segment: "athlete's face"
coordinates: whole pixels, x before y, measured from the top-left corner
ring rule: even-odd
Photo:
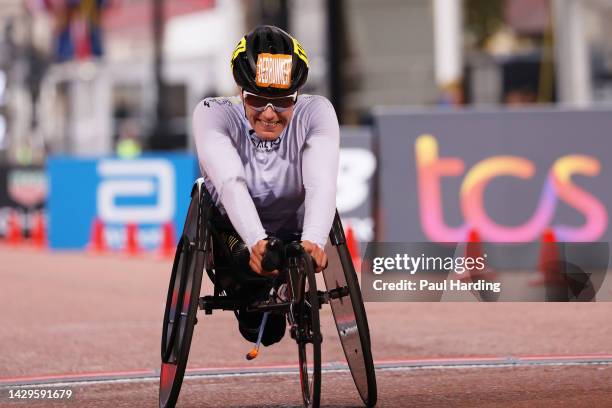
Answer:
[[[244,103],[246,116],[251,126],[255,131],[258,137],[263,140],[273,140],[277,139],[288,124],[292,118],[294,107],[295,97],[273,98],[263,98],[242,91],[241,95]],[[279,108],[274,109],[272,105]],[[289,98],[293,98],[293,103]]]

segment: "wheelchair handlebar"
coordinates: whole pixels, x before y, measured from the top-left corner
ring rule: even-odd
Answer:
[[[269,272],[279,269],[281,267],[282,259],[283,242],[279,239],[274,237],[269,237],[268,242],[266,246],[266,251],[263,257],[262,262],[262,267],[264,271]]]
[[[283,261],[287,258],[299,258],[307,254],[305,252],[300,242],[293,242],[285,244],[280,239],[273,237],[269,237],[265,253],[262,260],[262,269],[267,272],[270,272],[276,270],[280,270],[283,265]],[[313,258],[312,260],[313,268],[317,268]]]

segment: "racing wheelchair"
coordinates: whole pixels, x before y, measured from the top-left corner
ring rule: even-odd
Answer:
[[[265,269],[277,268],[285,280],[286,293],[284,297],[278,296],[275,285],[270,284],[270,294],[267,299],[254,301],[232,296],[221,284],[221,265],[216,265],[215,248],[213,236],[216,232],[211,220],[214,207],[201,177],[195,182],[191,194],[191,200],[182,234],[178,242],[170,279],[162,328],[159,407],[172,407],[176,404],[184,377],[198,309],[210,314],[215,310],[244,310],[263,313],[257,344],[246,357],[250,359],[256,356],[268,313],[282,314],[286,316],[291,337],[296,341],[298,348],[298,367],[304,406],[317,408],[320,404],[321,374],[321,337],[319,311],[324,303],[330,304],[349,369],[359,394],[366,407],[375,406],[377,399],[377,389],[367,319],[356,274],[346,243],[343,229],[337,212],[334,219],[327,246],[328,267],[322,272],[327,290],[317,290],[313,261],[297,241],[289,242],[270,240],[262,264]],[[203,270],[207,273],[214,286],[212,295],[200,297]],[[258,277],[265,284],[268,278]]]

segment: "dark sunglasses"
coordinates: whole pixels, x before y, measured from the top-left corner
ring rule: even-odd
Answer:
[[[274,111],[279,112],[284,112],[294,106],[297,100],[297,92],[287,96],[270,98],[261,96],[245,91],[243,91],[243,97],[245,104],[257,112],[262,112],[266,110],[268,106],[271,106]]]

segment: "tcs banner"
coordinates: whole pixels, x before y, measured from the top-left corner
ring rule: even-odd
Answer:
[[[514,111],[478,112],[474,111],[423,113],[380,111],[377,120],[380,132],[380,192],[379,205],[383,222],[378,239],[389,241],[412,241],[461,242],[466,240],[469,229],[476,229],[486,242],[525,242],[538,240],[545,228],[552,227],[560,241],[573,242],[610,240],[609,212],[612,205],[611,172],[609,165],[612,161],[612,111]]]
[[[119,248],[124,245],[126,224],[133,223],[139,225],[139,243],[145,248],[157,248],[161,239],[161,227],[164,223],[173,222],[176,231],[181,231],[189,202],[190,193],[194,180],[199,176],[195,158],[190,155],[167,155],[159,157],[155,156],[132,160],[124,160],[111,158],[93,159],[66,157],[52,157],[47,164],[50,180],[50,192],[48,204],[50,223],[49,239],[51,248],[58,249],[81,249],[86,247],[89,242],[93,220],[98,217],[106,226],[106,237],[110,247]]]

